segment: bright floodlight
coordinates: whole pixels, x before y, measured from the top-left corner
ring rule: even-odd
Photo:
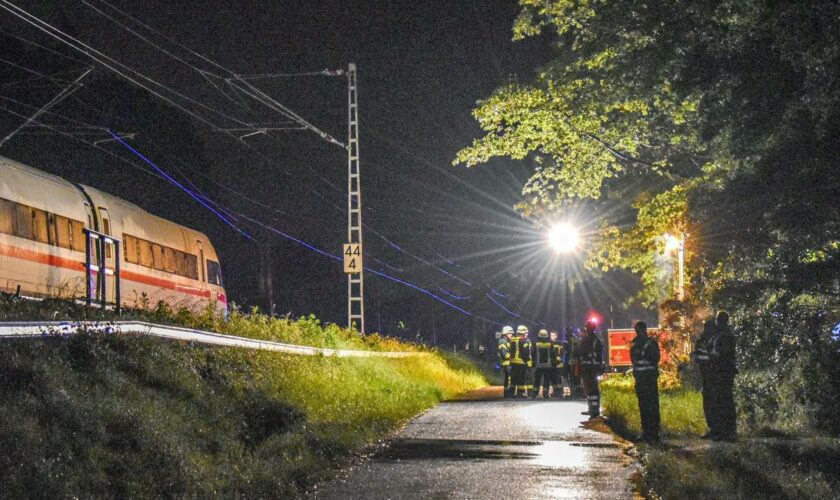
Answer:
[[[579,242],[579,237],[577,229],[567,223],[560,223],[553,226],[550,231],[548,239],[550,244],[557,252],[566,253],[574,251]]]
[[[681,244],[681,239],[673,235],[667,233],[664,235],[665,241],[665,250],[669,252],[674,251],[680,248]]]

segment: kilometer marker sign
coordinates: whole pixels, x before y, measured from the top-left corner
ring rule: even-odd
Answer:
[[[344,273],[349,274],[357,274],[361,272],[363,267],[362,260],[362,247],[360,243],[343,244],[343,255]]]

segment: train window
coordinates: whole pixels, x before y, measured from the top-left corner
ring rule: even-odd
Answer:
[[[177,269],[177,265],[175,253],[175,250],[169,247],[164,247],[165,265],[165,270],[170,273],[176,273]]]
[[[104,208],[99,208],[99,212],[102,223],[102,232],[107,235],[111,235],[110,221],[109,214],[108,210]],[[106,254],[106,258],[111,258],[112,254],[112,248],[110,248],[114,245],[108,242],[105,246]]]
[[[139,249],[140,265],[152,268],[154,263],[151,243],[145,240],[138,239],[139,243]]]
[[[42,210],[32,208],[32,222],[36,241],[46,243],[50,243],[49,234],[47,212]]]
[[[197,280],[198,278],[198,268],[197,264],[199,259],[194,255],[190,254],[185,254],[185,265],[186,267],[185,272],[186,272],[185,276]]]
[[[14,234],[22,238],[33,239],[33,233],[32,210],[30,207],[19,204],[15,204]]]
[[[87,236],[84,230],[84,225],[81,221],[70,220],[71,232],[71,245],[73,250],[82,252],[86,252],[86,247],[85,240]]]
[[[208,283],[219,286],[223,286],[221,270],[219,263],[208,259],[207,262],[207,269]]]
[[[179,275],[184,275],[184,261],[183,252],[173,249],[172,251],[175,262],[175,273]]]
[[[70,221],[65,217],[58,215],[54,215],[53,219],[54,223],[56,237],[55,242],[58,246],[65,248],[71,248],[71,234]]]
[[[0,233],[10,234],[14,234],[14,226],[13,222],[15,211],[15,203],[4,199],[0,199]]]
[[[165,251],[166,251],[166,248],[159,244],[151,243],[152,251],[153,252],[154,268],[157,270],[168,270],[167,259]]]
[[[138,256],[137,239],[132,236],[124,234],[123,237],[123,248],[124,260],[127,262],[136,264],[138,261]]]

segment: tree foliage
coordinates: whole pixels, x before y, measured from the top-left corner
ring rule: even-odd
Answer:
[[[714,241],[712,231],[703,232],[693,225],[740,221],[741,217],[705,211],[731,205],[726,198],[754,198],[759,211],[769,207],[760,198],[779,191],[762,189],[760,182],[771,182],[774,175],[786,181],[803,166],[794,156],[807,158],[816,181],[837,165],[820,150],[833,143],[838,99],[838,8],[833,2],[785,3],[763,1],[677,2],[660,3],[570,0],[521,0],[522,11],[513,28],[514,39],[548,35],[557,39],[557,57],[541,69],[531,83],[506,85],[479,103],[474,114],[485,134],[458,153],[455,162],[472,167],[497,156],[531,160],[536,170],[523,189],[524,200],[517,208],[531,216],[552,217],[587,198],[615,206],[591,243],[588,264],[592,267],[622,267],[641,273],[647,287],[642,298],[649,304],[656,300],[654,252],[662,250],[661,234],[668,231],[689,233],[689,252]],[[780,209],[780,224],[795,211],[811,211],[799,198],[801,185],[784,187],[791,200],[775,199],[768,205]],[[811,251],[826,251],[824,241],[815,241]],[[837,186],[834,177],[824,190]],[[834,220],[829,209],[824,218]]]
[[[472,167],[499,155],[530,161],[535,166],[517,209],[537,219],[564,217],[577,205],[600,206],[597,232],[589,238],[586,262],[590,269],[624,268],[639,273],[645,287],[637,298],[650,305],[664,300],[662,270],[663,233],[685,234],[691,300],[698,304],[731,307],[737,321],[757,328],[745,342],[762,346],[753,367],[780,363],[790,341],[803,335],[805,317],[819,317],[823,336],[840,315],[840,166],[836,151],[840,138],[840,4],[832,1],[794,2],[747,0],[650,2],[603,0],[520,0],[522,10],[513,27],[514,40],[541,35],[556,39],[556,55],[530,82],[505,85],[477,105],[474,115],[485,134],[458,153],[454,163]]]

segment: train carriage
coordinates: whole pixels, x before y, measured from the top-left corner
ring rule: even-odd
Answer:
[[[106,269],[115,269],[115,259],[119,254],[121,304],[131,307],[163,301],[174,307],[185,307],[195,310],[212,303],[219,310],[226,310],[227,299],[223,286],[219,259],[209,239],[202,233],[151,214],[133,204],[92,187],[73,183],[0,156],[0,290],[36,297],[54,297],[77,298],[85,296],[86,228],[109,235],[121,242],[120,252],[116,252],[112,245],[106,245]],[[115,302],[114,276],[107,273],[105,287],[108,302]]]

